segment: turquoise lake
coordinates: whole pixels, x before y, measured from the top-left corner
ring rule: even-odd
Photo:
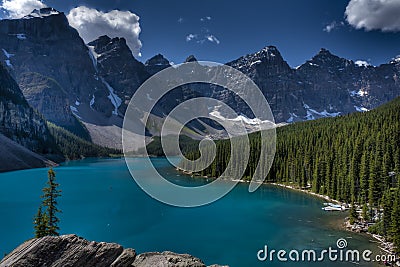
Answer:
[[[74,233],[89,240],[115,242],[127,247],[134,248],[138,253],[150,251],[172,251],[180,253],[188,253],[200,258],[207,264],[226,264],[234,267],[261,266],[352,266],[355,264],[342,262],[305,263],[258,261],[256,253],[266,245],[271,249],[301,250],[308,249],[322,250],[331,247],[336,248],[336,239],[346,238],[349,249],[375,249],[376,245],[370,242],[369,237],[340,230],[338,224],[343,222],[344,213],[328,213],[321,210],[323,201],[305,194],[268,185],[262,186],[254,193],[248,193],[248,184],[238,184],[228,195],[213,203],[199,208],[180,208],[168,206],[153,199],[141,190],[132,178],[123,159],[86,159],[66,163],[54,170],[63,195],[59,200],[61,234]],[[45,185],[47,178],[47,169],[33,169],[0,174],[0,250],[1,256],[9,252],[19,244],[33,236],[33,218],[40,203],[41,188]],[[195,179],[177,172],[162,158],[157,158],[152,161],[159,171],[178,184],[194,186],[204,184],[204,180],[199,178]],[[132,160],[141,175],[146,175],[146,166],[143,159],[137,158]],[[364,263],[360,266],[374,266]]]

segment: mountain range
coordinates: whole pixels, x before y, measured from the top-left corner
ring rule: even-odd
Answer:
[[[35,152],[44,153],[46,148],[47,132],[45,128],[46,120],[66,129],[84,140],[108,147],[121,148],[121,129],[125,112],[132,96],[144,81],[158,72],[173,65],[163,55],[159,54],[143,63],[134,58],[124,38],[112,38],[104,36],[85,44],[76,30],[70,26],[65,15],[51,8],[43,8],[20,19],[5,19],[0,21],[0,51],[2,91],[0,105],[1,133]],[[290,123],[371,110],[391,100],[400,95],[400,58],[398,57],[385,64],[374,66],[338,57],[326,49],[322,49],[313,57],[302,65],[295,68],[290,67],[276,47],[268,46],[259,51],[243,56],[226,64],[248,75],[259,87],[270,104],[276,123]],[[253,116],[237,95],[226,89],[211,85],[195,84],[180,87],[164,97],[157,106],[152,115],[153,124],[161,124],[164,116],[176,105],[190,98],[201,96],[211,97],[225,102],[237,112],[245,123]],[[203,123],[194,122],[191,127],[194,131],[201,132]],[[187,57],[187,62],[197,61],[194,55]],[[148,128],[148,136],[159,134]],[[210,112],[218,111],[218,107],[211,107]],[[241,93],[247,94],[244,87]]]

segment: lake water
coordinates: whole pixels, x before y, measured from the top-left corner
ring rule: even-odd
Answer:
[[[66,163],[54,169],[63,195],[59,199],[61,234],[74,233],[90,240],[114,242],[133,248],[139,253],[149,251],[163,251],[168,250],[180,253],[188,253],[200,258],[207,264],[226,264],[232,266],[353,266],[354,264],[341,262],[331,263],[327,262],[311,264],[304,263],[261,262],[257,260],[256,253],[266,245],[271,249],[299,250],[336,248],[336,239],[346,238],[350,249],[372,249],[376,246],[369,241],[368,237],[343,231],[336,226],[345,215],[341,213],[328,213],[321,211],[322,200],[300,193],[268,185],[260,187],[255,193],[248,193],[247,184],[240,184],[230,193],[218,201],[206,206],[195,208],[180,208],[168,206],[151,198],[139,188],[131,177],[123,159],[86,159]],[[33,228],[32,221],[40,202],[41,189],[47,180],[47,169],[33,169],[0,174],[0,250],[1,256],[15,248],[19,244],[33,236]],[[165,159],[157,158],[152,161],[161,172],[177,183],[194,186],[202,184],[206,181],[182,175],[171,168]],[[142,158],[132,159],[141,175],[146,175],[146,167]],[[362,266],[372,266],[362,262]]]

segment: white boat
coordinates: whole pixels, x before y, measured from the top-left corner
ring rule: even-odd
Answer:
[[[326,211],[343,211],[342,207],[340,206],[332,207],[334,206],[328,206],[321,208]]]

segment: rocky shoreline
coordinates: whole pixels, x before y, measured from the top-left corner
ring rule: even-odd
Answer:
[[[350,225],[350,221],[347,216],[345,220],[340,227],[344,230],[359,233],[364,233],[370,236],[379,244],[377,247],[388,255],[395,255],[394,247],[393,243],[388,241],[383,237],[379,235],[368,232],[369,223],[362,223],[358,222]],[[334,203],[349,207],[350,207],[350,204],[341,202],[331,198],[328,196],[312,192],[306,189],[302,189],[294,186],[278,183],[264,183],[272,185],[300,192],[319,198],[331,203]],[[176,170],[183,173],[187,175],[195,176],[201,178],[211,178],[209,177],[205,177],[188,172],[177,167]],[[241,181],[231,180],[232,181],[246,183],[250,181],[239,180]],[[400,267],[400,257],[398,257],[396,263]]]
[[[54,236],[49,236],[29,240],[20,245],[0,261],[0,267],[16,267],[20,266],[27,267],[37,267],[41,266],[54,267],[62,267],[66,266],[75,267],[175,267],[207,267],[200,259],[188,254],[179,254],[167,251],[162,253],[156,252],[152,252],[137,254],[135,250],[130,248],[124,249],[120,244],[101,242],[89,241],[75,235],[71,234],[70,235]],[[211,265],[210,267],[227,267],[229,266]]]
[[[368,235],[374,239],[377,244],[378,242],[378,248],[382,251],[388,255],[396,255],[394,246],[393,242],[388,241],[382,236],[368,232],[368,228],[371,224],[364,222],[356,222],[353,224],[350,223],[349,217],[346,218],[342,225],[342,229],[353,232],[358,233],[363,233]],[[277,183],[270,183],[270,184],[281,187],[304,193],[318,198],[323,199],[332,203],[335,203],[346,206],[350,206],[350,204],[341,202],[333,199],[328,196],[323,195],[311,192],[311,191],[294,187],[295,186],[291,186]],[[398,255],[396,263],[400,267],[400,257]]]

